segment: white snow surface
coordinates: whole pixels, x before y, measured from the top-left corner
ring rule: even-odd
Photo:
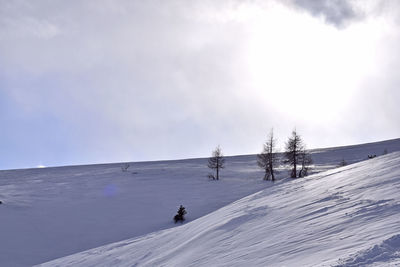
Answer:
[[[35,169],[0,171],[0,212],[2,216],[1,229],[0,266],[29,266],[54,259],[42,266],[287,266],[328,265],[349,266],[378,266],[382,263],[395,266],[399,263],[400,235],[399,213],[400,209],[400,153],[396,152],[365,161],[369,154],[381,155],[385,148],[390,152],[400,150],[400,138],[383,142],[346,147],[314,150],[312,155],[315,163],[313,176],[296,180],[285,178],[288,173],[287,169],[279,169],[277,182],[262,181],[262,172],[257,168],[255,155],[228,157],[220,181],[208,181],[206,159],[133,163],[125,173],[121,171],[122,164],[112,164]],[[183,225],[174,225],[172,218],[181,203],[188,209],[187,220]],[[335,168],[343,158],[349,163],[361,162],[339,168]]]
[[[304,179],[280,181],[273,186],[239,200],[203,217],[181,226],[104,246],[50,262],[41,266],[333,266],[360,266],[389,264],[400,261],[400,151],[379,158],[310,176]]]

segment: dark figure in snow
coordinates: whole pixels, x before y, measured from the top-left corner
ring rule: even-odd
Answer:
[[[184,215],[187,213],[185,209],[181,204],[179,209],[180,210],[178,210],[176,215],[174,216],[174,220],[176,224],[179,220],[182,224],[184,220],[185,220]]]

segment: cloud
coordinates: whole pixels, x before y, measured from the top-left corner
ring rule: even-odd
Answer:
[[[258,151],[268,130],[273,126],[282,143],[294,125],[314,142],[309,147],[336,142],[342,144],[345,137],[348,142],[362,139],[356,120],[328,122],[315,119],[314,113],[328,113],[337,116],[330,96],[337,94],[325,88],[343,84],[349,76],[358,76],[360,72],[353,66],[366,65],[363,58],[370,59],[371,51],[380,51],[369,42],[360,46],[348,43],[356,39],[358,32],[348,34],[346,25],[363,15],[352,2],[332,1],[289,1],[296,11],[277,1],[166,1],[84,0],[73,4],[62,1],[27,1],[0,1],[0,123],[7,126],[0,133],[0,145],[4,152],[0,163],[8,162],[11,167],[36,166],[38,161],[48,166],[53,165],[206,156],[219,143],[226,154],[253,153]],[[306,110],[286,109],[287,102],[298,103],[299,99],[287,99],[294,89],[309,105]],[[344,27],[342,32],[317,21],[310,20],[298,12],[300,8],[338,27]],[[396,86],[394,70],[387,72],[388,93]],[[392,137],[399,129],[390,125],[398,117],[393,115],[382,127],[389,130]],[[392,51],[397,51],[398,40],[393,38],[384,57],[387,61]],[[351,136],[345,132],[331,133],[332,129],[350,125]],[[351,103],[357,111],[364,112],[363,104],[356,101]],[[384,108],[397,115],[398,107],[392,103]],[[374,35],[368,28],[362,28],[361,38]],[[368,97],[368,104],[379,97]],[[315,93],[322,98],[314,102]],[[337,51],[347,52],[345,57]],[[378,66],[382,63],[370,61]],[[312,118],[303,118],[311,114]],[[373,133],[378,136],[378,129]]]
[[[318,17],[322,17],[326,22],[326,23],[334,25],[336,27],[341,28],[347,26],[351,22],[359,19],[363,17],[363,14],[360,9],[357,9],[352,1],[346,0],[317,0],[319,1],[311,0],[290,0],[289,3],[296,7],[304,10],[308,12],[313,16]]]
[[[13,130],[27,132],[20,143],[35,143],[43,149],[53,150],[46,143],[48,134],[58,132],[58,150],[69,153],[74,150],[83,158],[94,158],[98,161],[132,160],[193,156],[208,154],[209,145],[196,148],[197,144],[222,143],[221,124],[229,128],[236,127],[236,119],[244,116],[240,111],[246,108],[234,92],[240,90],[240,75],[243,70],[242,54],[245,32],[241,25],[228,19],[223,19],[220,13],[232,7],[230,1],[223,5],[207,5],[200,1],[185,5],[180,1],[161,2],[157,1],[83,1],[72,7],[62,3],[21,1],[14,5],[7,4],[1,19],[0,40],[0,73],[3,83],[2,91],[13,104],[13,115],[20,125]],[[53,122],[42,129],[44,134],[27,134],[39,131],[23,126],[27,120],[42,125],[47,121]],[[58,124],[63,125],[57,129],[53,127]],[[27,158],[35,155],[26,153]],[[44,160],[47,166],[52,164]]]

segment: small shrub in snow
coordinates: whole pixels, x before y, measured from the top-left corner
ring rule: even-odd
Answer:
[[[178,213],[174,216],[174,220],[176,224],[179,220],[182,224],[183,221],[185,221],[184,215],[187,213],[185,209],[182,205],[181,204],[178,211],[176,212]]]
[[[126,172],[130,166],[130,164],[126,163],[121,167],[121,170],[124,172]]]
[[[348,163],[343,159],[345,158],[343,158],[339,165],[340,166],[346,166]]]

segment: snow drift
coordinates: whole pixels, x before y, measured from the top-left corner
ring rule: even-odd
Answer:
[[[379,266],[383,264],[395,264],[400,262],[400,151],[380,157],[313,175],[306,178],[293,180],[284,179],[261,191],[243,198],[209,214],[181,226],[160,231],[93,249],[45,263],[40,266],[332,266]]]

